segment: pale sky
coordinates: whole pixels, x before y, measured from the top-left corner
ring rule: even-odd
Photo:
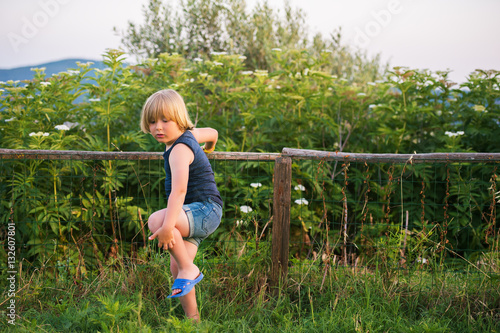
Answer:
[[[292,6],[302,8],[307,14],[307,23],[312,32],[319,31],[327,35],[341,25],[345,44],[364,49],[370,54],[378,53],[393,66],[408,66],[415,69],[452,70],[451,78],[457,82],[463,82],[468,74],[477,68],[500,70],[500,38],[496,37],[500,29],[500,0],[291,0]],[[0,69],[24,66],[33,66],[46,62],[68,58],[80,58],[100,60],[105,48],[119,48],[121,39],[113,34],[113,26],[125,29],[129,20],[138,23],[142,23],[142,4],[148,4],[147,0],[1,0],[0,5]],[[267,0],[274,8],[283,8],[284,0]],[[262,0],[246,0],[249,7]]]

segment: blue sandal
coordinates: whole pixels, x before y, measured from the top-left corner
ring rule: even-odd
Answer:
[[[196,284],[200,282],[203,278],[204,277],[202,273],[200,272],[198,276],[195,280],[183,279],[175,279],[174,283],[171,289],[172,290],[180,289],[182,291],[179,293],[174,295],[170,294],[167,298],[175,298],[184,296],[188,294]]]

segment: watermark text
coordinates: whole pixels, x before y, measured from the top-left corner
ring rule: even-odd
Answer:
[[[50,21],[50,19],[55,17],[60,11],[61,6],[70,2],[72,0],[40,0],[38,3],[40,8],[30,17],[22,16],[22,26],[19,32],[9,32],[7,35],[12,48],[16,53],[20,51],[20,47],[28,43],[37,36],[41,29],[43,29]]]

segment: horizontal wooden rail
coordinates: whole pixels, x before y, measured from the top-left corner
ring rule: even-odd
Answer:
[[[438,153],[416,154],[376,154],[356,153],[334,152],[301,149],[283,148],[282,152],[282,156],[287,156],[296,159],[318,160],[335,161],[368,162],[382,162],[405,163],[427,163],[432,162],[437,163],[460,162],[476,163],[485,162],[500,162],[500,153]]]
[[[30,159],[53,160],[163,160],[163,152],[105,152],[91,151],[51,150],[22,150],[0,149],[0,159]],[[273,161],[282,155],[278,153],[225,152],[214,152],[208,155],[210,159],[220,160],[255,161]]]
[[[457,162],[467,162],[471,163],[490,162],[500,162],[500,153],[438,153],[416,154],[377,154],[334,152],[287,148],[283,148],[282,153],[225,152],[214,152],[208,155],[210,159],[218,160],[255,161],[274,161],[280,157],[289,157],[295,159],[301,159],[335,161],[370,162],[417,163],[434,162],[440,163]],[[35,159],[58,160],[163,160],[163,152],[110,152],[88,151],[56,150],[26,150],[0,149],[0,159]]]

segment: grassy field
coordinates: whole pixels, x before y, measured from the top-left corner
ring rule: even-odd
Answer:
[[[121,258],[111,260],[94,275],[76,279],[69,271],[59,271],[56,278],[48,267],[22,273],[18,282],[16,328],[1,321],[2,332],[241,332],[495,332],[500,331],[500,285],[498,277],[484,274],[475,269],[458,273],[434,272],[430,269],[391,270],[386,268],[360,269],[326,265],[315,262],[292,262],[287,283],[280,288],[268,289],[268,265],[254,253],[217,262],[197,262],[206,276],[197,289],[197,294],[202,321],[197,324],[185,319],[179,301],[167,299],[172,281],[169,275],[167,256],[149,253],[142,258]],[[2,311],[5,307],[5,295],[2,295]]]

